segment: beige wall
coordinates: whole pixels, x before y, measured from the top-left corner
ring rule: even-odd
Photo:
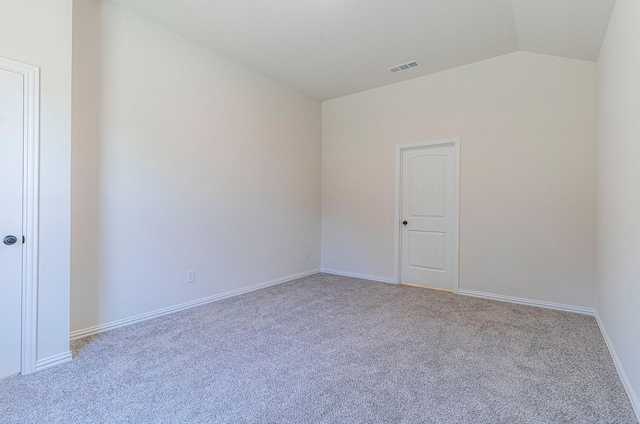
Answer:
[[[71,36],[72,0],[21,0],[17,1],[3,1],[0,10],[0,56],[40,67],[41,71],[40,103],[40,245],[37,320],[37,359],[40,361],[69,351],[69,262],[70,238],[69,234],[70,210],[71,94]]]
[[[87,4],[82,10],[88,22],[99,19],[102,33],[96,34],[91,25],[84,25],[75,35],[77,48],[86,51],[97,49],[100,55],[73,63],[88,72],[75,80],[90,91],[76,96],[95,116],[75,122],[73,191],[74,227],[71,328],[78,330],[319,268],[320,234],[320,196],[321,114],[320,103],[105,1],[99,9]],[[196,270],[196,283],[186,284],[187,270]],[[91,98],[98,84],[99,109]],[[99,61],[99,79],[96,83],[95,61]],[[311,259],[305,259],[305,251],[311,251]],[[79,109],[77,118],[86,116]]]
[[[460,241],[460,288],[477,291],[587,307],[595,306],[595,279],[594,272],[596,63],[518,52],[447,71],[329,101],[323,102],[322,211],[322,268],[393,279],[394,213],[394,149],[396,145],[461,136]]]
[[[100,0],[73,0],[73,81],[72,126],[72,150],[71,245],[71,272],[72,289],[71,293],[72,317],[74,321],[90,321],[96,317],[98,301],[97,297],[99,268],[99,244],[100,238],[99,227],[100,163],[99,150],[100,46]]]
[[[638,416],[640,416],[640,331],[640,226],[638,222],[640,215],[640,121],[639,116],[640,104],[640,4],[637,0],[617,0],[599,58],[599,82],[598,87],[599,103],[597,203],[597,240],[598,278],[600,285],[600,298],[598,309],[600,316],[633,391],[631,395]]]

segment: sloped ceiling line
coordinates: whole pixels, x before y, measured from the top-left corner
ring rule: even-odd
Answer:
[[[276,0],[268,2],[260,0],[110,0],[115,3],[151,21],[272,78],[321,100],[326,100],[448,69],[520,50],[593,61],[597,58],[615,0],[308,0]],[[410,71],[394,74],[387,72],[389,67],[415,60],[422,65]]]

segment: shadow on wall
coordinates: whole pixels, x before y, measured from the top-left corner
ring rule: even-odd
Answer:
[[[99,243],[100,239],[99,218],[100,188],[100,143],[99,101],[100,83],[100,24],[101,2],[94,0],[73,1],[72,112],[72,155],[71,172],[72,176],[71,197],[71,322],[97,322],[99,318]]]

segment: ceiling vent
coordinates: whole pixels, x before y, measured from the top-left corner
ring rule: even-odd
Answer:
[[[389,72],[396,73],[400,72],[419,67],[420,65],[417,61],[414,61],[410,62],[394,66],[395,67],[388,68]]]

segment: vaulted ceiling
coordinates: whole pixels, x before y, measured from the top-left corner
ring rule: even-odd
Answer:
[[[251,68],[321,100],[334,98],[436,72],[520,50],[593,61],[597,59],[615,0],[269,0],[111,0],[127,9]],[[404,72],[390,73],[388,67],[416,60],[422,65]]]

